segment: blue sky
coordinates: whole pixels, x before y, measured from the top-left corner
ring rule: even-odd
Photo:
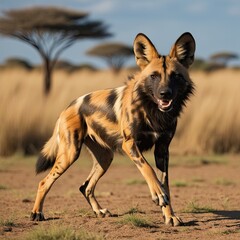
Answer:
[[[81,11],[82,10],[90,13],[89,18],[93,20],[101,20],[109,26],[109,31],[113,33],[113,37],[104,40],[105,41],[119,41],[131,45],[137,33],[142,32],[148,36],[156,46],[160,53],[165,54],[169,52],[171,46],[182,33],[188,31],[192,33],[195,38],[197,45],[196,56],[206,59],[212,54],[221,51],[230,51],[240,55],[240,0],[141,0],[44,0],[40,1],[30,0],[0,0],[0,11],[16,8],[20,8],[43,5],[60,6]],[[35,64],[39,64],[41,60],[37,52],[28,45],[16,40],[8,38],[4,38],[0,36],[0,63],[10,57],[18,57],[27,59]],[[100,66],[105,66],[103,62],[95,58],[86,56],[85,53],[88,49],[102,42],[103,40],[84,40],[76,43],[62,54],[60,58],[65,59],[77,64],[86,63],[91,63]],[[134,63],[133,57],[129,63]],[[235,62],[240,65],[240,60]]]

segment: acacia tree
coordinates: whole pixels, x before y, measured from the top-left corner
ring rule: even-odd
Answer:
[[[216,53],[210,56],[210,60],[216,63],[221,64],[224,66],[227,66],[228,62],[235,59],[238,59],[239,56],[235,53],[227,52],[218,52],[220,53]]]
[[[126,45],[122,43],[105,43],[96,46],[88,50],[87,53],[89,55],[98,57],[104,59],[110,67],[111,68],[116,71],[119,71],[123,66],[126,60],[132,55],[133,55],[133,50],[131,46]]]
[[[5,11],[0,18],[0,34],[10,37],[18,39],[30,45],[36,49],[42,58],[44,69],[44,90],[45,94],[48,94],[51,88],[51,77],[53,68],[58,59],[60,54],[67,48],[74,44],[78,40],[85,38],[102,38],[110,36],[105,25],[100,21],[92,21],[88,20],[88,13],[55,7],[33,7],[31,8],[21,9]]]

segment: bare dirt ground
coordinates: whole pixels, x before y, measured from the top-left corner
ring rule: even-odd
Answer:
[[[114,216],[100,219],[95,217],[86,201],[78,189],[89,173],[91,166],[90,160],[84,155],[56,182],[46,198],[44,209],[46,221],[42,222],[33,222],[28,219],[33,205],[38,183],[44,177],[46,173],[41,174],[36,176],[34,166],[36,157],[25,158],[21,156],[16,156],[9,158],[0,158],[0,239],[24,239],[39,228],[48,230],[53,227],[60,229],[64,227],[69,228],[77,232],[81,230],[92,233],[94,237],[92,239],[195,239],[232,239],[240,239],[240,156],[219,156],[193,157],[173,156],[170,162],[170,179],[172,203],[176,213],[185,222],[185,226],[177,227],[166,226],[163,222],[160,209],[152,203],[148,188],[136,167],[126,157],[116,156],[113,164],[97,186],[96,194],[101,205],[109,209]],[[137,226],[128,219],[133,216],[137,219],[144,220],[146,224],[142,226]]]

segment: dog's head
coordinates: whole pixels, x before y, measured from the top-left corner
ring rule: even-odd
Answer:
[[[148,94],[157,105],[159,110],[163,112],[167,112],[171,110],[180,103],[180,104],[186,100],[193,89],[191,81],[188,74],[188,68],[194,62],[195,45],[195,41],[192,35],[187,32],[180,36],[172,47],[168,56],[160,55],[152,43],[145,35],[141,33],[136,36],[134,43],[134,51],[137,65],[141,68],[140,82],[144,87],[145,92]]]

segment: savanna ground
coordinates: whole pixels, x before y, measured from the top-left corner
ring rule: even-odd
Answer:
[[[185,226],[177,227],[171,227],[164,225],[160,209],[151,200],[148,188],[134,164],[124,156],[117,155],[110,169],[100,181],[96,189],[96,194],[100,203],[111,211],[114,217],[102,218],[96,218],[78,188],[84,181],[90,171],[91,165],[90,157],[85,150],[79,160],[54,184],[45,201],[45,211],[46,222],[31,222],[29,216],[33,205],[38,183],[45,173],[36,176],[34,171],[35,157],[24,157],[20,155],[16,155],[7,159],[0,158],[0,175],[1,179],[0,190],[0,239],[59,239],[53,237],[59,234],[64,239],[206,239],[240,239],[240,210],[239,206],[240,192],[240,165],[239,156],[231,155],[193,157],[195,156],[171,156],[170,175],[172,201],[175,211],[185,221]],[[149,161],[153,164],[152,154],[147,154]]]
[[[29,216],[34,203],[38,183],[46,174],[35,175],[35,164],[37,156],[27,157],[21,153],[37,153],[38,149],[51,134],[55,122],[60,112],[75,98],[93,90],[123,85],[130,71],[123,71],[117,75],[110,71],[95,71],[83,70],[70,73],[62,71],[55,71],[53,81],[53,89],[48,97],[44,96],[42,90],[42,74],[40,70],[8,69],[2,68],[0,72],[0,156],[0,214],[0,239],[7,239],[188,239],[240,239],[240,143],[240,113],[239,109],[240,95],[240,71],[228,69],[208,74],[201,72],[191,72],[191,76],[196,86],[196,91],[180,119],[175,137],[171,145],[170,174],[170,181],[172,202],[175,212],[185,221],[185,226],[179,227],[170,227],[164,225],[160,209],[152,203],[148,188],[139,172],[132,162],[125,157],[117,155],[110,169],[100,181],[96,189],[96,194],[102,207],[110,210],[114,217],[100,219],[95,217],[86,201],[77,189],[85,180],[91,168],[91,159],[84,149],[79,160],[54,184],[45,201],[44,211],[47,221],[41,222],[30,222]],[[147,159],[154,166],[152,154],[146,154]]]

